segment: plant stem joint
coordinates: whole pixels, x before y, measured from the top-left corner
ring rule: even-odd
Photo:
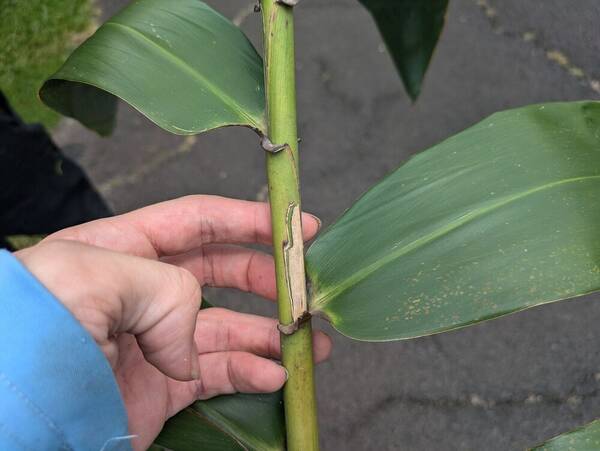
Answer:
[[[273,144],[269,138],[267,136],[263,135],[261,138],[260,144],[263,150],[265,150],[265,151],[273,154],[281,152],[281,151],[286,149],[290,149],[290,147],[287,143],[283,144]]]
[[[292,7],[297,5],[300,1],[301,0],[276,0],[276,4],[277,3]]]
[[[285,324],[277,324],[277,328],[279,332],[285,335],[292,335],[305,323],[310,321],[312,317],[309,311],[305,311],[300,318],[296,319],[293,323],[284,325]]]

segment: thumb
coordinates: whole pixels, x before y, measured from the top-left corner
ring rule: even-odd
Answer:
[[[135,262],[128,266],[129,276],[133,282],[127,285],[129,289],[122,293],[123,316],[117,332],[125,332],[135,335],[138,343],[147,361],[151,363],[167,376],[182,381],[192,380],[199,378],[198,353],[194,337],[197,316],[201,301],[201,288],[195,277],[187,270],[165,263],[126,256]],[[138,260],[142,260],[142,266]]]
[[[201,300],[201,288],[193,275],[184,269],[161,262],[128,255],[72,241],[56,240],[42,243],[16,255],[25,265],[61,302],[93,337],[113,367],[118,355],[116,336],[120,333],[134,334],[146,359],[167,376],[184,381],[198,378],[198,355],[194,337],[195,324]]]

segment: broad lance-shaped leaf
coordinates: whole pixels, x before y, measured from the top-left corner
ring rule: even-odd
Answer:
[[[403,80],[406,89],[413,102],[418,97],[425,74],[444,25],[446,11],[449,0],[359,0],[370,12],[374,18],[382,35],[388,49]]]
[[[596,420],[582,427],[566,433],[554,438],[539,446],[532,449],[531,451],[596,451],[600,449],[600,420]]]
[[[154,450],[167,449],[171,451],[285,451],[285,427],[282,390],[272,394],[237,394],[217,397],[209,400],[196,402],[167,421],[155,443]],[[211,304],[203,297],[201,308],[212,308]]]
[[[154,443],[173,451],[281,451],[285,449],[285,428],[282,395],[280,391],[273,394],[238,394],[218,397],[205,401],[198,401],[169,420]]]
[[[194,134],[229,125],[247,126],[259,131],[265,131],[263,67],[261,58],[243,33],[227,19],[199,0],[136,0],[98,29],[95,34],[73,52],[62,68],[43,85],[39,95],[46,104],[65,115],[73,117],[102,134],[109,134],[114,124],[115,102],[113,95],[126,101],[162,128],[176,134]]]
[[[381,341],[412,338],[454,329],[541,304],[590,293],[600,288],[600,102],[574,102],[530,106],[494,114],[484,121],[414,157],[370,190],[311,246],[307,255],[307,270],[312,284],[311,311],[325,315],[340,332],[355,339]]]

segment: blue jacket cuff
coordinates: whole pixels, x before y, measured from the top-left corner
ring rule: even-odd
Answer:
[[[127,451],[131,449],[128,435],[126,411],[112,370],[103,354],[92,338],[71,314],[18,260],[5,250],[0,251],[0,449],[31,450],[80,450]]]

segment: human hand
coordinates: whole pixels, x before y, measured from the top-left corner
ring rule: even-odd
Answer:
[[[148,207],[120,216],[100,220],[63,230],[48,237],[36,246],[17,252],[16,257],[66,306],[97,342],[113,369],[128,412],[130,433],[139,437],[131,441],[135,450],[146,449],[158,434],[166,420],[196,400],[236,392],[272,392],[281,388],[287,378],[284,368],[270,359],[280,358],[279,332],[273,319],[215,308],[199,311],[202,286],[230,287],[252,292],[269,299],[276,299],[273,257],[259,251],[237,246],[231,243],[270,243],[271,231],[269,209],[266,204],[208,196],[190,196]],[[314,337],[315,361],[327,359],[331,349],[331,341],[323,332],[315,332]],[[318,220],[310,215],[303,214],[304,238],[310,240],[318,231]]]

